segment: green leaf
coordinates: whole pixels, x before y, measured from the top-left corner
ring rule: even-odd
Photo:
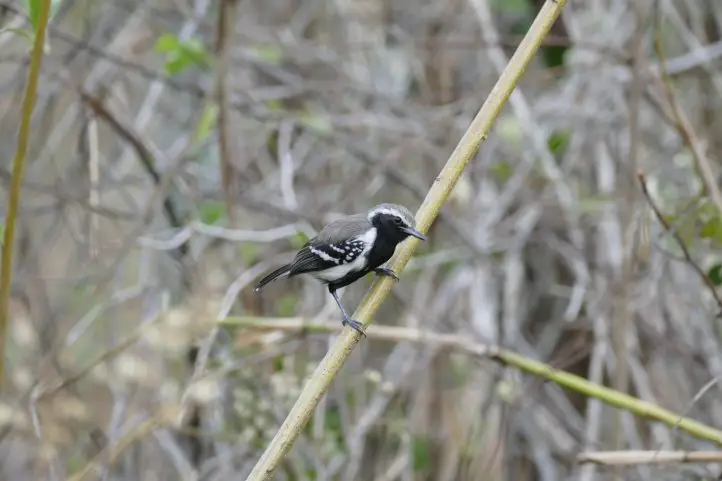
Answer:
[[[212,225],[218,222],[226,213],[226,207],[225,202],[214,200],[208,200],[202,202],[199,206],[199,213],[201,222],[205,224]]]
[[[547,145],[550,152],[556,156],[559,156],[563,154],[569,144],[571,135],[571,131],[553,131],[547,140]]]
[[[169,76],[175,76],[179,74],[184,70],[191,64],[190,60],[186,57],[181,56],[177,55],[170,55],[166,60],[164,67],[165,72]]]
[[[568,46],[558,45],[552,45],[550,46],[545,46],[541,48],[541,53],[546,62],[545,61],[547,68],[555,68],[562,67],[564,64],[566,53],[568,50]]]
[[[290,243],[292,249],[297,250],[301,249],[310,239],[308,237],[304,232],[299,231],[294,235],[289,238]]]
[[[26,0],[26,7],[28,11],[28,15],[34,32],[37,32],[40,14],[40,11],[42,7],[43,0]],[[52,19],[57,11],[60,5],[62,0],[51,0],[48,21]]]
[[[411,444],[412,456],[412,465],[415,472],[424,472],[428,470],[430,466],[430,444],[427,439],[420,437],[414,437]]]
[[[28,13],[31,25],[34,31],[37,31],[37,27],[39,20],[40,11],[41,5],[41,0],[27,0],[27,5]]]
[[[699,233],[700,237],[710,240],[717,244],[722,244],[722,217],[716,205],[708,199],[705,199],[700,205],[698,213],[698,221],[702,223],[702,226]]]
[[[669,214],[663,214],[663,217],[671,228],[676,231],[679,238],[686,247],[691,247],[698,238],[699,237],[698,218],[694,215],[686,214],[682,216],[677,216]],[[679,252],[678,241],[672,237],[667,237],[666,242],[669,243],[669,248],[675,252]]]
[[[169,33],[165,33],[159,37],[156,41],[154,46],[154,50],[159,53],[167,53],[176,52],[180,47],[180,42],[177,36]]]
[[[272,363],[273,361],[273,368],[272,368],[274,372],[282,372],[284,368],[285,358],[283,355],[279,355],[275,357],[274,357]]]
[[[194,140],[197,142],[202,142],[206,140],[215,127],[219,110],[218,105],[214,103],[210,103],[205,106],[204,111],[198,123],[194,136]]]
[[[278,142],[279,134],[278,130],[274,130],[269,133],[266,142],[266,147],[268,151],[272,158],[276,158],[278,154]]]
[[[503,185],[513,176],[514,169],[510,162],[503,160],[496,162],[490,167],[490,171],[497,181],[498,182]]]
[[[201,41],[197,39],[189,39],[189,40],[180,44],[180,50],[183,56],[187,57],[189,61],[200,67],[205,68],[209,66],[209,57]]]
[[[719,216],[715,216],[704,223],[700,231],[700,236],[703,238],[707,238],[712,239],[716,241],[722,241],[722,220]]]
[[[158,53],[165,54],[165,62],[164,67],[167,75],[172,76],[177,75],[187,68],[193,65],[203,68],[207,68],[210,64],[208,55],[201,41],[194,38],[182,42],[175,34],[165,33],[158,38],[154,46],[154,50]]]
[[[714,218],[719,216],[719,213],[716,207],[710,203],[706,199],[702,202],[701,202],[697,210],[697,213],[700,219],[704,221],[707,221]],[[687,209],[679,209],[683,212]]]
[[[326,411],[324,420],[326,429],[335,436],[337,436],[343,432],[343,425],[341,415],[339,411],[338,407],[329,407]]]
[[[715,286],[722,285],[722,264],[718,263],[712,266],[708,271],[707,275]]]

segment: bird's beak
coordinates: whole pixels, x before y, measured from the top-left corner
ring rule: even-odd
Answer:
[[[424,241],[428,240],[426,236],[415,229],[413,228],[407,227],[402,229],[402,231],[409,235],[417,238],[423,241]]]

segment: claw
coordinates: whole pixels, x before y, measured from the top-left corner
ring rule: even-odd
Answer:
[[[352,328],[358,332],[365,337],[366,337],[366,335],[363,328],[363,325],[359,322],[353,319],[349,318],[344,318],[342,322],[343,326],[348,326]]]
[[[394,273],[394,271],[389,268],[384,267],[380,267],[375,269],[374,270],[375,274],[379,276],[386,276],[391,277],[397,281],[399,281],[399,277]]]
[[[363,329],[363,325],[359,322],[353,319],[349,316],[341,303],[337,293],[335,289],[330,289],[329,291],[333,297],[339,308],[343,316],[342,325],[351,327],[365,337],[367,337]]]

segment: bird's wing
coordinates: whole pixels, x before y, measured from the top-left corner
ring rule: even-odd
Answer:
[[[362,250],[360,246],[349,245],[348,241],[367,232],[372,225],[368,222],[363,214],[358,214],[339,219],[328,224],[297,253],[292,263],[289,275],[292,276],[308,272],[321,271],[352,262]]]
[[[319,250],[318,246],[316,244],[316,238],[314,238],[302,248],[296,255],[291,265],[289,276],[293,276],[309,272],[321,271],[332,267],[338,265],[336,261],[325,258],[318,254]]]

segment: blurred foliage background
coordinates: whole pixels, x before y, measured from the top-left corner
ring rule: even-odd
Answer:
[[[55,0],[30,143],[17,238],[5,385],[0,401],[0,477],[7,480],[104,479],[108,480],[245,479],[335,334],[298,332],[300,321],[341,325],[334,303],[319,283],[306,279],[278,282],[256,296],[251,286],[262,273],[280,264],[329,220],[390,200],[416,209],[541,5],[542,0],[148,0]],[[722,3],[714,0],[571,0],[423,244],[377,316],[376,324],[446,334],[480,345],[497,344],[717,427],[722,427],[722,334],[715,286],[722,283],[720,167],[722,156]],[[276,476],[288,480],[494,480],[717,479],[719,464],[639,464],[611,467],[583,463],[582,454],[613,450],[710,450],[709,444],[468,353],[371,333],[355,352]],[[0,2],[0,136],[4,161],[0,184],[7,193],[28,61],[28,2]],[[227,316],[262,318],[276,329],[215,329],[216,319]],[[370,277],[345,290],[343,301],[352,310],[371,282]],[[648,195],[641,189],[637,173],[644,172]]]

